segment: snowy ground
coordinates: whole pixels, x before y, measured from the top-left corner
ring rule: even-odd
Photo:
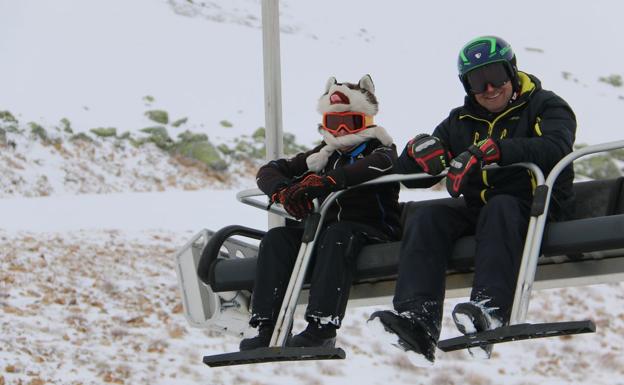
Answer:
[[[618,384],[624,377],[622,348],[624,341],[624,314],[612,311],[621,307],[624,285],[616,285],[540,292],[533,301],[532,318],[554,321],[592,317],[598,325],[598,334],[516,343],[497,347],[491,361],[474,361],[464,352],[448,354],[438,352],[438,362],[430,369],[415,368],[404,354],[381,343],[367,333],[364,324],[372,309],[366,308],[350,310],[338,344],[347,351],[348,359],[340,362],[286,363],[212,369],[201,364],[201,356],[236,350],[237,340],[188,327],[182,315],[172,260],[175,245],[184,241],[184,234],[159,231],[131,235],[121,231],[88,231],[90,232],[1,235],[3,245],[9,244],[1,263],[2,304],[0,361],[2,365],[0,376],[7,383],[41,384],[45,383],[64,384],[121,383],[126,384],[290,384],[340,384],[346,381],[359,384],[412,383],[435,384]],[[447,316],[445,323],[447,336],[453,333]]]
[[[365,326],[365,321],[374,308],[349,309],[338,343],[348,353],[345,361],[264,364],[251,366],[211,369],[201,363],[202,355],[236,351],[238,340],[189,327],[183,316],[173,263],[175,251],[202,227],[215,229],[233,222],[264,228],[264,214],[252,215],[245,206],[224,199],[235,191],[220,191],[107,194],[97,201],[88,195],[67,200],[62,197],[11,199],[1,200],[0,239],[0,384],[92,384],[109,383],[132,384],[341,384],[345,382],[363,384],[472,384],[624,384],[624,284],[542,291],[535,294],[529,314],[529,322],[593,319],[598,327],[597,334],[519,342],[497,346],[491,361],[474,361],[465,352],[439,353],[435,366],[426,369],[414,367],[403,353],[371,336]],[[141,206],[140,201],[151,202],[150,197],[177,202],[153,217],[148,204]],[[457,335],[448,316],[454,302],[449,302],[445,310],[444,337]],[[126,220],[115,223],[109,213],[114,206],[127,212]],[[58,218],[65,211],[76,219],[59,222],[40,220],[45,217]],[[41,201],[59,209],[58,213],[46,214]],[[176,221],[174,212],[180,212],[184,206],[196,215],[181,215]],[[31,217],[32,225],[23,220],[11,220],[20,216]],[[99,226],[87,226],[95,215]],[[303,328],[300,313],[295,328]],[[226,207],[228,213],[219,212],[219,207]]]

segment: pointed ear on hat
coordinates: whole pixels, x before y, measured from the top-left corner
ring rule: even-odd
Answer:
[[[364,89],[368,91],[373,94],[375,93],[375,87],[371,77],[368,73],[360,79],[358,85],[359,83],[360,88]]]
[[[327,81],[325,87],[325,93],[328,93],[329,89],[335,84],[337,84],[336,78],[332,76]]]

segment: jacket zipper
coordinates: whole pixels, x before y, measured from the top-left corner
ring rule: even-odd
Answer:
[[[491,137],[495,126],[498,121],[505,117],[511,112],[526,104],[526,101],[521,103],[508,109],[498,116],[491,122],[489,120],[476,117],[470,114],[460,115],[458,119],[470,118],[477,121],[485,122],[488,126],[488,132],[486,139]],[[485,186],[489,188],[494,187],[489,185],[488,181],[487,170],[482,170],[482,180]],[[487,203],[486,194],[487,189],[482,189],[479,195],[483,203]],[[477,139],[481,139],[480,138],[477,131],[473,139],[473,144],[477,144]],[[506,130],[503,135],[506,136]]]

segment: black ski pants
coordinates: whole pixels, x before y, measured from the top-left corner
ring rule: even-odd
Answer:
[[[372,243],[387,241],[389,236],[369,226],[351,222],[336,222],[329,225],[319,234],[308,270],[307,276],[310,280],[310,295],[305,317],[307,321],[322,324],[331,324],[338,328],[344,316],[358,256],[363,246]],[[252,316],[249,324],[254,327],[261,323],[272,323],[276,322],[301,243],[303,228],[278,227],[269,230],[260,243],[256,273],[252,299]]]
[[[529,203],[509,195],[499,195],[494,197],[483,207],[463,207],[455,208],[440,205],[428,206],[417,209],[406,221],[400,253],[399,273],[393,303],[398,312],[411,311],[418,313],[421,309],[436,307],[431,321],[440,326],[444,298],[447,266],[457,239],[465,235],[476,234],[476,248],[474,256],[475,273],[470,300],[476,301],[489,300],[485,306],[499,309],[493,313],[507,323],[509,319],[529,219],[530,207]]]

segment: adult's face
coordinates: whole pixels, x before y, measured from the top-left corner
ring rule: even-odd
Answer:
[[[474,94],[475,98],[479,104],[491,112],[500,112],[505,108],[513,93],[513,88],[511,83],[509,74],[504,63],[500,62],[495,62],[475,69],[469,72],[466,76],[466,80],[470,89],[470,92]]]
[[[485,91],[474,95],[477,102],[484,108],[493,113],[502,112],[508,104],[513,94],[513,89],[511,81],[508,81],[499,87],[495,87],[491,84],[487,84]]]

